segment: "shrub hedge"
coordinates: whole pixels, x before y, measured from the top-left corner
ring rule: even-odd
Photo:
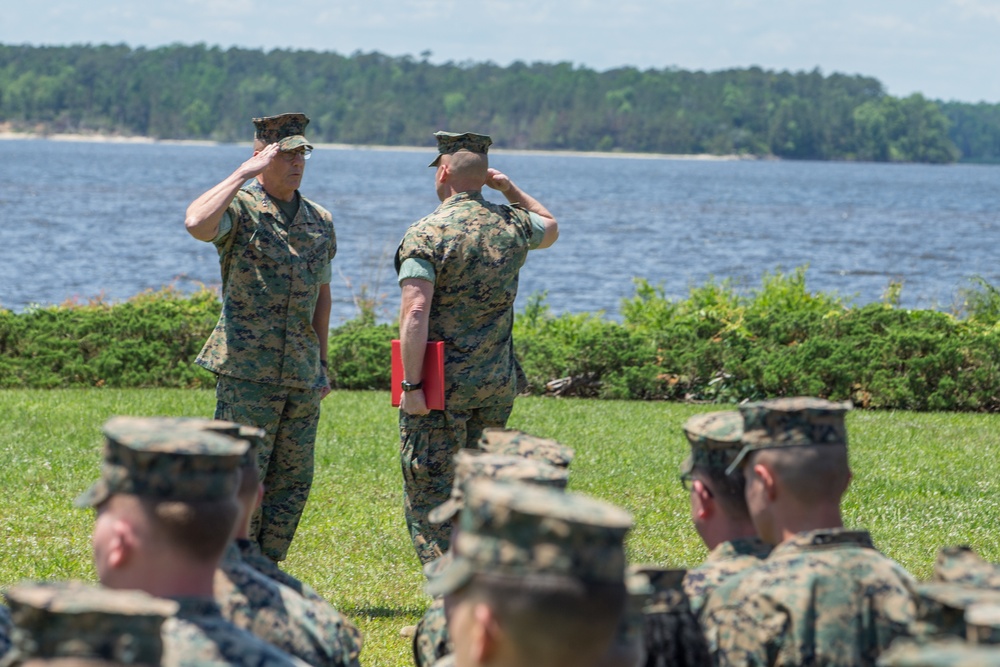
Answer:
[[[635,295],[622,302],[620,322],[598,313],[552,315],[542,295],[534,295],[515,321],[515,344],[532,392],[606,398],[731,402],[783,395],[809,395],[852,400],[860,407],[882,409],[1000,411],[1000,291],[980,279],[962,293],[955,313],[898,308],[899,285],[891,285],[883,302],[855,307],[837,295],[807,291],[804,267],[789,273],[766,274],[759,286],[744,293],[727,281],[693,287],[686,299],[667,299],[662,288],[637,279]],[[211,387],[214,377],[191,363],[216,321],[219,305],[215,294],[205,290],[186,296],[170,289],[142,294],[120,304],[92,303],[33,308],[19,314],[0,309],[0,387],[41,388],[97,386],[120,387]],[[329,332],[331,381],[336,389],[389,389],[389,341],[396,336],[396,325],[376,324],[370,313]]]

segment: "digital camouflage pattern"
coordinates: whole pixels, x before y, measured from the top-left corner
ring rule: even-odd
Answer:
[[[442,658],[453,653],[454,649],[448,630],[443,597],[437,597],[432,602],[417,625],[413,637],[413,654],[415,667],[430,667]]]
[[[700,566],[688,570],[684,578],[683,586],[689,600],[691,609],[696,616],[700,615],[702,609],[709,595],[724,582],[735,575],[760,564],[771,552],[772,546],[755,537],[738,539],[724,542],[716,546]]]
[[[216,573],[214,586],[215,596],[224,617],[239,628],[247,630],[259,638],[289,654],[315,666],[328,667],[357,667],[361,644],[360,634],[355,626],[328,604],[308,600],[243,563],[237,545],[230,543]]]
[[[180,425],[177,419],[114,417],[103,425],[105,440],[100,479],[76,500],[79,507],[98,506],[113,494],[125,494],[180,501],[206,501],[234,498],[239,479],[238,468],[241,457],[249,446],[247,442],[220,434]]]
[[[454,655],[450,654],[443,657],[434,663],[433,667],[455,667],[456,663],[455,662]]]
[[[803,532],[775,547],[770,556],[756,568],[751,568],[723,583],[708,599],[700,615],[715,665],[818,665],[845,666],[874,665],[877,657],[896,638],[906,636],[908,626],[914,620],[913,579],[902,567],[876,550],[867,532],[834,529]]]
[[[310,586],[283,570],[270,559],[263,555],[257,542],[245,539],[236,539],[236,544],[243,562],[265,576],[281,584],[290,588],[308,600],[325,603],[327,602]]]
[[[319,390],[326,386],[327,376],[320,363],[319,339],[311,323],[328,265],[338,249],[331,214],[303,196],[293,222],[287,225],[278,207],[255,178],[242,187],[226,210],[234,226],[229,233],[215,241],[219,255],[222,278],[222,314],[195,362],[218,375],[216,417],[265,429],[268,438],[260,453],[260,474],[265,486],[265,499],[254,516],[252,530],[266,555],[276,561],[285,559],[310,490],[313,475],[315,432],[320,410]]]
[[[943,636],[967,637],[966,612],[973,606],[981,604],[1000,604],[1000,591],[974,588],[960,584],[940,583],[920,583],[915,586],[916,618],[911,629],[911,634],[920,639],[930,639]]]
[[[474,479],[496,479],[537,485],[564,491],[568,480],[568,471],[542,462],[521,457],[485,453],[478,450],[463,449],[455,456],[455,480],[450,499],[430,513],[429,518],[432,522],[450,521],[465,505],[465,487]],[[413,648],[415,665],[429,667],[438,659],[453,651],[444,613],[443,599],[437,597],[428,608],[415,630],[413,638]],[[428,578],[434,578],[450,566],[452,556],[450,551],[426,565],[424,571]]]
[[[744,404],[739,408],[744,420],[742,440],[744,447],[726,472],[734,472],[750,452],[762,449],[819,445],[837,445],[846,447],[848,442],[844,415],[853,407],[850,402],[834,402],[812,397],[774,399]]]
[[[255,140],[267,144],[281,142],[281,151],[287,151],[304,146],[311,150],[312,146],[304,137],[306,127],[310,121],[306,115],[301,113],[286,113],[268,117],[252,118],[255,129]]]
[[[673,666],[680,667],[710,665],[707,646],[683,586],[686,571],[682,569],[672,569],[648,565],[629,567],[646,577],[652,590],[643,608],[643,632],[645,661],[636,663],[648,667]]]
[[[737,411],[720,411],[693,416],[684,423],[683,428],[692,452],[682,465],[682,472],[689,473],[696,467],[724,471],[733,463],[742,448],[743,416]]]
[[[3,593],[11,609],[11,617],[17,628],[11,634],[14,646],[3,664],[10,667],[38,659],[75,658],[110,661],[125,664],[160,665],[163,649],[161,629],[166,618],[177,612],[178,604],[172,601],[153,597],[138,591],[115,591],[78,582],[49,582],[16,585]]]
[[[250,536],[258,542],[264,555],[276,562],[285,559],[308,499],[314,473],[314,446],[320,411],[320,395],[318,391],[275,386],[220,376],[216,388],[216,418],[260,426],[265,435],[255,441],[259,477],[263,482],[265,490],[263,501],[251,518]]]
[[[579,494],[562,492],[533,485],[478,479],[469,483],[449,566],[428,582],[426,589],[430,595],[443,595],[462,587],[475,573],[597,583],[623,584],[625,572],[624,537],[632,525],[632,515],[617,506]]]
[[[568,482],[568,471],[540,461],[535,461],[517,456],[491,454],[473,450],[465,449],[459,451],[454,458],[455,476],[450,497],[447,501],[430,512],[428,517],[431,522],[438,523],[451,520],[464,507],[465,487],[472,479],[483,478],[516,481],[553,487],[559,489],[565,489]]]
[[[332,217],[326,209],[303,197],[293,223],[286,225],[280,211],[258,181],[254,178],[240,189],[227,210],[233,224],[232,232],[215,242],[219,252],[223,286],[221,316],[195,362],[213,373],[265,384],[304,389],[320,389],[326,382],[320,363],[319,343],[312,321],[325,269],[335,255],[337,247]]]
[[[433,213],[410,226],[397,249],[395,263],[397,273],[404,260],[414,258],[425,260],[434,266],[435,274],[434,292],[430,309],[428,340],[444,341],[445,371],[445,404],[448,410],[459,411],[502,404],[512,404],[517,392],[527,384],[515,356],[512,337],[513,307],[517,292],[519,271],[525,261],[531,244],[532,228],[528,211],[521,208],[487,202],[479,191],[456,194],[442,202]]]
[[[937,555],[933,576],[934,581],[1000,590],[1000,565],[985,561],[968,546],[956,546],[941,548]]]
[[[489,453],[524,457],[529,459],[541,461],[557,467],[568,468],[575,455],[575,451],[570,447],[562,444],[554,440],[531,435],[519,430],[503,428],[492,427],[483,429],[481,438],[478,442],[478,448]]]
[[[168,618],[162,629],[164,648],[162,667],[214,667],[226,665],[252,665],[256,667],[303,667],[308,664],[285,653],[248,632],[238,628],[223,617],[217,603],[211,598],[176,598],[179,608],[175,616]]]
[[[399,414],[400,454],[404,485],[404,514],[411,537],[419,559],[424,565],[441,557],[450,547],[452,528],[451,520],[437,524],[430,521],[428,515],[436,507],[448,500],[454,481],[454,456],[460,448],[474,448],[484,428],[505,424],[512,409],[512,403],[465,411],[432,411],[426,415],[410,415],[401,410]]]
[[[951,638],[927,643],[905,640],[896,641],[877,661],[878,667],[995,667],[1000,664],[1000,647],[970,645],[956,638]]]
[[[429,167],[435,167],[439,165],[441,155],[452,154],[461,151],[467,151],[486,155],[493,140],[489,136],[472,133],[455,133],[443,131],[439,131],[434,134],[437,140],[439,155],[430,163]]]
[[[517,393],[527,382],[514,354],[512,331],[518,274],[533,243],[530,215],[524,208],[488,203],[479,191],[459,193],[443,201],[433,213],[411,225],[405,232],[394,257],[397,274],[404,260],[414,258],[428,261],[435,270],[434,292],[429,313],[428,340],[444,341],[445,410],[412,416],[400,410],[401,465],[404,479],[404,514],[420,561],[424,564],[442,555],[449,548],[450,524],[429,525],[426,514],[448,498],[453,482],[452,456],[462,447],[473,448],[485,427],[505,427]]]

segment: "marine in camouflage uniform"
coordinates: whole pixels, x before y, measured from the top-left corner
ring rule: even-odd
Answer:
[[[357,667],[361,646],[361,637],[356,627],[325,602],[310,601],[291,589],[263,575],[242,561],[239,549],[235,543],[230,543],[216,574],[214,592],[224,617],[240,628],[247,630],[259,638],[289,654],[317,667]]]
[[[285,559],[307,500],[313,477],[315,436],[320,412],[320,401],[330,390],[325,366],[330,308],[330,263],[337,250],[331,213],[297,192],[311,147],[303,135],[309,119],[301,113],[255,119],[254,156],[229,177],[191,203],[185,223],[191,235],[216,244],[222,272],[222,311],[218,322],[195,362],[217,375],[216,418],[263,428],[268,436],[258,455],[260,472],[266,494],[254,521],[253,536],[260,544],[262,553],[276,562]]]
[[[256,541],[245,539],[236,539],[235,542],[243,562],[265,576],[293,590],[306,599],[322,603],[326,603],[325,599],[321,596],[310,586],[289,573],[283,570],[270,559],[261,553],[259,545]]]
[[[10,653],[1,663],[6,667],[70,659],[103,664],[160,665],[163,655],[162,627],[166,619],[176,613],[178,606],[176,602],[150,596],[138,591],[114,591],[78,582],[21,583],[3,593],[11,607],[16,625],[15,644]]]
[[[913,579],[902,567],[876,550],[867,531],[850,531],[839,526],[839,501],[851,477],[847,463],[847,437],[844,416],[850,405],[809,398],[775,399],[741,406],[744,419],[743,448],[729,470],[743,469],[747,482],[746,498],[755,524],[765,541],[779,542],[764,563],[728,580],[710,595],[700,615],[715,665],[814,665],[847,666],[872,665],[893,640],[906,636],[914,616]],[[788,512],[798,516],[812,516],[812,529],[791,532],[782,518]],[[809,488],[808,500],[797,494]],[[779,476],[776,459],[784,466]]]
[[[681,478],[689,488],[693,519],[699,534],[710,549],[709,555],[700,566],[688,570],[683,582],[692,612],[697,616],[709,594],[728,578],[760,563],[771,552],[771,547],[757,536],[746,505],[742,472],[737,470],[727,476],[726,471],[741,451],[743,419],[739,411],[722,411],[693,416],[682,426],[692,452],[681,466]]]
[[[435,183],[441,206],[406,230],[395,255],[395,264],[401,289],[400,334],[404,378],[402,386],[400,417],[401,463],[404,481],[404,510],[410,535],[422,564],[439,557],[448,549],[451,523],[434,526],[427,522],[427,513],[447,499],[453,480],[452,458],[460,448],[474,448],[484,428],[505,426],[516,396],[525,386],[525,378],[514,355],[512,330],[518,275],[529,250],[550,246],[559,235],[555,220],[547,210],[498,171],[489,169],[486,154],[492,139],[484,135],[437,132],[439,157],[430,165],[436,167]],[[428,411],[421,386],[426,341],[444,341],[445,410]],[[484,185],[502,191],[511,205],[489,203],[480,192]]]
[[[1000,664],[1000,606],[994,602],[978,602],[970,605],[965,609],[961,625],[966,629],[961,636],[943,634],[939,636],[897,641],[878,659],[878,667],[993,667]]]
[[[476,450],[460,450],[455,459],[455,479],[449,499],[429,513],[429,520],[435,524],[453,520],[464,505],[466,487],[473,479],[497,479],[538,485],[558,489],[565,489],[568,479],[568,471],[539,460],[533,460],[520,456],[483,453]],[[443,598],[437,597],[433,601],[416,627],[413,636],[413,648],[414,662],[417,667],[429,667],[438,659],[452,653],[453,648],[447,626]],[[425,574],[431,578],[448,566],[451,560],[450,552],[426,565]],[[522,433],[524,443],[532,441],[532,437]]]
[[[631,516],[622,509],[590,497],[522,483],[474,478],[465,488],[465,502],[458,518],[458,527],[447,566],[435,572],[425,588],[429,594],[446,596],[451,622],[468,631],[454,634],[455,655],[466,656],[466,664],[475,664],[469,642],[492,634],[494,644],[489,655],[507,655],[507,664],[529,664],[540,667],[556,664],[593,664],[609,648],[626,605],[624,537],[632,524]],[[518,602],[499,612],[495,600],[506,601],[509,594]],[[499,623],[501,632],[486,632],[478,625]]]
[[[247,441],[226,435],[224,425],[217,429],[206,429],[204,420],[115,417],[104,424],[105,445],[100,478],[76,500],[78,506],[96,508],[98,515],[94,530],[95,563],[101,583],[110,588],[134,588],[136,579],[177,603],[177,613],[167,619],[162,628],[164,667],[193,667],[207,665],[254,665],[280,667],[305,664],[233,625],[224,618],[212,595],[213,574],[220,560],[238,512],[236,497],[240,462],[250,447]],[[211,534],[214,541],[206,545],[207,536],[199,534],[198,555],[189,554],[192,544],[180,545],[179,540],[195,538],[175,532],[162,534],[158,542],[132,544],[116,566],[109,561],[110,550],[126,548],[109,543],[106,527],[140,520],[133,515],[138,508],[143,525],[132,530],[141,532],[155,529],[147,505],[186,509],[179,515],[199,517],[210,511],[218,517],[232,517],[232,524]],[[117,509],[123,502],[135,499],[143,503],[127,512]],[[190,595],[199,586],[202,592],[200,596]],[[129,574],[118,574],[120,568],[128,568]],[[149,550],[157,549],[155,560]]]

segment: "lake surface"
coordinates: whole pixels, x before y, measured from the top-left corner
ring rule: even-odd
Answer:
[[[642,276],[678,298],[711,276],[757,286],[764,272],[807,265],[809,289],[838,292],[860,304],[878,300],[891,280],[902,280],[904,306],[948,309],[973,275],[1000,284],[996,245],[1000,237],[1000,166],[939,166],[763,161],[713,161],[496,153],[490,161],[551,210],[560,221],[561,239],[550,249],[531,253],[521,275],[518,309],[531,293],[545,291],[553,312],[605,311],[615,318],[622,298],[634,295],[633,278]],[[183,290],[220,283],[215,247],[192,239],[183,228],[184,210],[194,198],[224,178],[249,156],[250,146],[62,142],[30,139],[0,141],[0,306],[13,310],[99,296],[112,301],[171,284]],[[426,167],[436,151],[319,148],[309,162],[301,192],[333,212],[339,247],[333,266],[334,326],[357,315],[353,297],[364,289],[381,296],[380,317],[391,321],[399,305],[391,257],[406,226],[436,208],[432,170]],[[503,202],[501,194],[487,190],[487,198]]]

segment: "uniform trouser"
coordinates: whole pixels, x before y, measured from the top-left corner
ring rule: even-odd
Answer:
[[[504,427],[512,410],[512,403],[460,411],[432,411],[426,415],[410,415],[400,410],[400,454],[404,485],[404,511],[409,531],[421,563],[425,564],[443,555],[450,547],[451,521],[433,525],[428,519],[428,513],[449,498],[454,478],[454,456],[460,448],[477,448],[483,429],[489,427]]]
[[[219,375],[217,383],[217,402],[215,418],[260,427],[267,433],[258,455],[258,470],[264,485],[264,497],[260,508],[253,514],[249,537],[258,541],[262,553],[275,562],[285,559],[309,495],[314,472],[314,446],[320,410],[320,391],[313,389],[301,389],[265,384]]]

